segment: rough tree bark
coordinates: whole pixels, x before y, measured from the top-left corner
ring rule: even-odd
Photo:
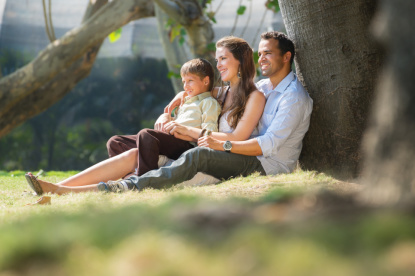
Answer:
[[[413,202],[415,195],[415,167],[414,163],[415,151],[415,84],[414,80],[415,72],[415,40],[413,34],[415,2],[404,0],[381,0],[380,10],[374,21],[374,31],[385,49],[386,56],[385,65],[378,83],[376,103],[364,144],[366,151],[364,174],[365,180],[369,187],[365,195],[366,200],[374,204],[393,204],[407,202]]]
[[[381,60],[381,56],[378,49],[370,39],[368,27],[375,11],[376,0],[353,0],[349,1],[335,0],[279,0],[280,6],[288,35],[294,40],[297,52],[296,63],[297,74],[314,100],[313,112],[309,131],[305,138],[301,161],[303,168],[325,172],[341,178],[349,178],[358,176],[362,155],[360,149],[361,141],[373,95],[374,86]]]

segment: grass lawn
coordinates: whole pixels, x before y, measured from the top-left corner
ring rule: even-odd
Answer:
[[[99,193],[70,194],[61,196],[51,195],[51,205],[25,205],[36,201],[40,197],[30,194],[23,172],[0,172],[0,275],[219,275],[415,275],[415,221],[410,214],[388,210],[376,211],[351,212],[344,209],[349,199],[348,195],[362,190],[360,185],[342,182],[325,175],[312,172],[298,171],[292,174],[276,176],[254,176],[233,179],[213,186],[193,187],[177,187],[166,190],[146,190],[142,192],[129,192],[121,194]],[[75,172],[48,172],[42,179],[57,183]],[[323,189],[329,192],[323,201],[315,195]]]

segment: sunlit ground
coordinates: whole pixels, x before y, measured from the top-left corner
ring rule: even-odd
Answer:
[[[2,173],[0,179],[0,275],[275,275],[415,275],[415,221],[412,214],[398,211],[365,210],[354,206],[351,196],[362,189],[362,185],[342,182],[325,175],[312,172],[298,171],[292,174],[268,177],[255,176],[235,179],[211,186],[197,187],[178,187],[166,190],[149,190],[119,194],[94,193],[72,194],[61,196],[51,195],[51,205],[25,205],[34,202],[39,198],[30,194],[22,172]],[[49,172],[41,178],[55,183],[73,173]]]

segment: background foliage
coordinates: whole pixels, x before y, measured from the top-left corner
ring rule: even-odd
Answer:
[[[164,60],[134,58],[99,58],[95,63],[90,76],[82,81],[65,97],[46,111],[13,130],[10,134],[0,139],[0,167],[4,170],[36,170],[40,169],[55,170],[67,170],[82,169],[106,158],[107,154],[105,144],[109,137],[116,134],[134,134],[143,128],[152,128],[155,120],[163,111],[164,107],[175,94],[170,81],[167,77],[168,71]],[[0,66],[5,74],[12,72],[34,58],[29,54],[4,50],[1,54]]]

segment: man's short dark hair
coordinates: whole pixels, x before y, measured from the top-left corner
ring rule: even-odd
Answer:
[[[283,56],[286,52],[291,52],[291,57],[290,62],[292,66],[293,63],[295,54],[295,50],[294,43],[288,37],[288,36],[283,33],[275,31],[268,31],[270,32],[265,32],[261,34],[261,39],[266,40],[274,39],[278,41],[279,48]]]

